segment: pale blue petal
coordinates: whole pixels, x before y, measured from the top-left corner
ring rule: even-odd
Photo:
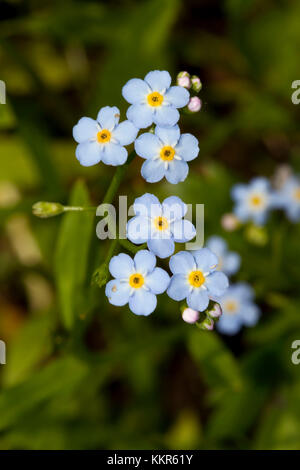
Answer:
[[[270,183],[266,178],[262,177],[256,177],[258,178],[253,178],[250,182],[251,189],[259,190],[260,191],[264,192],[268,192],[270,188]]]
[[[253,220],[256,225],[261,226],[265,224],[268,216],[267,212],[264,209],[262,212],[258,213],[253,213],[252,216]]]
[[[191,134],[185,133],[187,134],[182,134],[176,147],[176,154],[177,154],[186,161],[190,161],[194,159],[198,156],[199,150],[199,144],[197,139]]]
[[[218,272],[214,272],[207,276],[205,281],[205,285],[208,289],[210,295],[219,297],[223,295],[226,291],[229,285],[228,279],[226,275],[222,272],[216,271]]]
[[[218,264],[218,258],[212,251],[207,248],[202,248],[202,249],[194,251],[192,253],[195,259],[197,264],[197,268],[203,272],[208,272],[215,268]]]
[[[187,105],[189,101],[190,95],[187,89],[183,87],[179,86],[173,86],[169,88],[165,94],[164,99],[175,107],[177,108],[181,108]]]
[[[182,274],[186,275],[191,271],[196,269],[196,265],[195,260],[191,253],[185,251],[181,251],[171,257],[169,264],[171,272],[174,274]]]
[[[128,109],[126,115],[129,120],[132,121],[135,126],[140,129],[140,128],[144,128],[148,127],[152,124],[154,115],[154,112],[151,107],[146,104],[132,104]]]
[[[155,268],[152,273],[148,275],[146,279],[146,283],[147,287],[149,287],[154,294],[160,294],[164,292],[167,288],[170,282],[170,278],[167,272],[164,270],[160,268]]]
[[[114,127],[118,124],[120,116],[120,111],[117,107],[113,107],[107,106],[102,108],[101,108],[98,114],[97,119],[102,129],[107,129],[111,131]]]
[[[177,124],[178,121],[180,116],[179,111],[174,107],[170,105],[166,105],[168,106],[162,106],[154,108],[153,122],[157,125],[163,127],[171,127]]]
[[[205,310],[207,307],[209,303],[209,299],[207,291],[203,289],[199,288],[195,289],[193,289],[193,291],[188,295],[187,299],[187,303],[189,307],[193,309],[201,312]]]
[[[160,159],[152,160],[154,159],[149,159],[144,162],[141,169],[141,174],[144,179],[149,183],[155,183],[161,180],[165,175],[165,168],[162,160]]]
[[[158,198],[152,194],[148,193],[145,193],[144,195],[140,197],[135,199],[133,207],[136,215],[141,215],[147,217],[156,217],[161,215],[162,211],[161,205]]]
[[[146,75],[144,80],[148,83],[152,90],[153,91],[163,92],[170,87],[171,81],[171,77],[169,73],[170,72],[164,71],[155,70],[150,72]]]
[[[121,282],[117,279],[115,279],[110,281],[106,284],[105,293],[108,298],[109,302],[113,305],[118,306],[123,306],[128,303],[131,289],[129,283],[125,282]]]
[[[155,133],[163,143],[164,145],[169,146],[175,147],[180,137],[180,130],[178,125],[176,125],[168,128],[164,127],[156,126],[155,131]]]
[[[228,294],[229,296],[229,292],[235,295],[241,302],[250,301],[254,298],[254,291],[252,287],[248,284],[244,282],[240,282],[238,283],[230,286],[229,291],[228,289]]]
[[[184,161],[174,160],[169,162],[168,168],[165,172],[165,175],[168,182],[172,184],[176,184],[185,180],[188,174],[189,169],[188,164]]]
[[[88,117],[82,117],[78,122],[73,128],[73,136],[76,142],[81,143],[87,140],[89,140],[95,138],[99,129],[98,128],[97,121],[94,120]]]
[[[241,260],[241,259],[238,253],[230,252],[224,257],[223,262],[222,269],[227,275],[231,275],[235,274],[238,270],[240,266]]]
[[[134,314],[139,315],[147,316],[152,313],[155,309],[157,304],[157,300],[155,295],[153,293],[142,288],[138,289],[135,289],[135,291],[129,299],[129,308]]]
[[[227,244],[225,240],[218,236],[211,236],[207,241],[206,246],[215,254],[219,257],[223,257],[223,254],[226,252],[227,248]]]
[[[184,243],[191,240],[195,237],[196,233],[195,227],[194,226],[190,221],[186,220],[178,220],[171,224],[171,231],[173,235],[174,239],[174,241],[180,243]]]
[[[76,157],[79,161],[81,165],[86,166],[86,167],[94,165],[100,162],[102,157],[103,157],[103,153],[101,150],[100,145],[96,142],[91,142],[87,141],[77,145],[75,153]]]
[[[158,155],[159,155],[162,145],[158,137],[155,135],[151,133],[146,133],[142,134],[136,139],[135,144],[135,150],[138,155],[145,159],[150,159]]]
[[[179,301],[181,301],[187,297],[189,293],[189,286],[184,275],[180,274],[175,274],[171,279],[167,292],[168,296],[174,300]]]
[[[143,80],[134,78],[130,80],[123,86],[122,90],[122,94],[126,101],[130,103],[131,104],[137,103],[141,103],[145,98],[151,91],[149,87],[145,81]]]
[[[246,204],[240,203],[242,204],[236,204],[238,205],[234,207],[233,211],[237,218],[242,222],[244,222],[248,220],[250,215],[248,206]]]
[[[242,200],[246,197],[248,193],[248,189],[247,185],[243,184],[237,184],[233,186],[231,190],[231,196],[233,200],[237,201]]]
[[[139,244],[145,243],[151,235],[151,229],[150,225],[151,223],[149,219],[143,216],[136,216],[129,220],[127,224],[127,237],[132,243]]]
[[[134,264],[132,259],[129,255],[122,253],[120,253],[120,254],[111,258],[109,265],[109,270],[112,276],[116,278],[122,279],[126,279],[130,277],[131,273],[132,275],[134,271]]]
[[[117,144],[114,144],[109,142],[109,143],[103,145],[103,155],[102,160],[104,164],[115,166],[122,165],[126,162],[128,154],[127,150],[123,147]]]
[[[118,143],[123,146],[131,144],[136,138],[138,131],[138,130],[134,125],[133,123],[127,120],[128,121],[124,121],[117,126],[114,130],[112,134],[113,138],[117,139]]]
[[[160,258],[166,258],[173,254],[175,249],[174,241],[171,239],[150,239],[147,244],[148,244],[149,251],[150,250],[157,256]]]
[[[217,328],[221,333],[229,335],[233,335],[237,333],[241,328],[241,320],[239,316],[235,315],[230,315],[222,314],[218,322],[217,323]]]
[[[147,250],[141,250],[135,254],[134,260],[136,271],[141,273],[144,275],[151,273],[154,269],[156,265],[156,258],[153,253],[152,253]]]
[[[243,319],[243,323],[247,326],[252,326],[256,325],[260,315],[260,311],[257,305],[253,304],[243,304],[241,307],[240,313],[240,317]]]
[[[163,215],[170,220],[176,220],[180,219],[184,217],[187,211],[187,207],[186,205],[179,197],[175,196],[170,196],[163,201],[162,205]]]

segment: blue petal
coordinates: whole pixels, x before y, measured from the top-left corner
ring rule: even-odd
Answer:
[[[114,107],[107,106],[102,108],[101,108],[98,114],[97,119],[102,129],[106,129],[111,130],[118,124],[120,116],[120,112],[118,108]]]
[[[163,127],[171,127],[177,124],[177,123],[179,119],[180,115],[177,109],[170,105],[166,105],[168,106],[162,106],[154,108],[153,121],[156,125]]]
[[[260,311],[257,305],[253,304],[243,304],[241,308],[240,316],[243,320],[243,323],[247,326],[254,326],[257,322],[259,318],[260,314]]]
[[[253,178],[250,183],[251,189],[259,190],[263,192],[268,192],[270,188],[270,183],[266,178],[262,177],[256,177],[258,178]]]
[[[148,159],[152,158],[158,155],[159,155],[162,145],[158,137],[155,135],[151,133],[143,133],[145,134],[142,134],[136,139],[135,144],[135,150],[137,154],[143,158]]]
[[[237,201],[242,200],[247,196],[248,192],[248,187],[244,184],[237,184],[233,186],[231,190],[231,196],[233,200]]]
[[[138,289],[135,289],[135,291],[129,300],[129,305],[130,309],[134,314],[139,315],[147,316],[152,313],[155,309],[157,304],[157,300],[155,295],[151,292],[147,291],[142,288]]]
[[[181,251],[171,257],[169,264],[171,272],[174,274],[182,274],[186,275],[191,271],[196,269],[196,264],[194,258],[191,254],[191,253],[185,251]]]
[[[267,219],[268,214],[267,213],[264,209],[263,212],[258,213],[254,213],[252,214],[253,220],[256,225],[261,226],[265,224]]]
[[[190,221],[186,220],[176,220],[171,226],[171,231],[173,235],[174,239],[174,241],[180,243],[184,243],[191,240],[195,237],[196,233],[196,231],[194,226]]]
[[[188,295],[187,299],[187,303],[189,307],[200,312],[205,310],[207,307],[209,303],[209,298],[207,293],[208,292],[203,289],[199,288],[195,289],[193,289],[193,291]]]
[[[102,160],[104,164],[115,166],[122,165],[126,162],[128,154],[127,150],[123,147],[117,144],[114,144],[109,142],[109,143],[103,145],[103,155]]]
[[[164,145],[168,145],[174,147],[175,147],[180,137],[180,130],[178,125],[176,125],[168,128],[164,127],[156,126],[155,131],[155,133],[163,143]]]
[[[195,251],[192,253],[195,259],[197,264],[197,268],[203,272],[209,272],[213,269],[218,265],[218,259],[216,255],[210,250],[207,248],[202,248],[202,249]]]
[[[180,86],[172,86],[166,92],[164,97],[167,102],[171,104],[175,107],[177,108],[181,108],[187,105],[189,101],[190,95],[187,89]]]
[[[87,141],[87,142],[80,143],[77,147],[75,153],[76,157],[82,165],[87,167],[90,166],[94,165],[100,162],[102,157],[103,157],[103,153],[100,146],[97,142],[91,142]]]
[[[179,301],[181,301],[187,297],[189,293],[189,286],[184,275],[180,274],[175,274],[171,279],[167,292],[168,296],[174,300]]]
[[[176,147],[176,153],[182,158],[186,161],[190,161],[194,159],[198,156],[199,151],[199,147],[198,140],[191,134],[182,134],[178,143]]]
[[[184,161],[174,160],[169,162],[168,168],[165,172],[165,175],[168,182],[172,184],[176,184],[185,180],[188,174],[189,169],[188,164]]]
[[[254,298],[254,291],[252,287],[248,284],[244,282],[239,282],[239,283],[231,285],[227,292],[230,293],[234,294],[241,302],[250,301]]]
[[[81,143],[87,140],[89,140],[95,138],[99,129],[98,128],[97,121],[94,120],[88,117],[82,117],[78,122],[73,128],[73,136],[76,142]]]
[[[145,81],[143,80],[134,78],[130,80],[123,86],[122,90],[122,94],[126,101],[132,104],[136,103],[140,103],[145,99],[146,95],[150,93],[149,87]]]
[[[116,278],[122,279],[126,279],[130,277],[131,273],[132,275],[134,271],[134,265],[133,261],[129,255],[122,253],[120,253],[120,254],[111,258],[109,265],[109,270],[112,276]]]
[[[167,288],[170,282],[170,278],[167,272],[164,270],[160,268],[155,268],[153,272],[147,276],[146,280],[146,284],[151,290],[154,294],[160,294],[164,292]]]
[[[174,241],[170,239],[151,239],[149,240],[148,241],[148,247],[154,254],[160,258],[165,258],[173,254],[173,253],[175,249]]]
[[[131,121],[124,121],[118,125],[114,130],[112,136],[113,138],[117,139],[118,143],[123,146],[131,144],[136,138],[138,131],[138,130]]]
[[[229,335],[233,335],[237,333],[241,328],[241,320],[239,316],[235,315],[230,315],[222,314],[217,324],[217,328],[221,333]]]
[[[154,114],[153,110],[146,104],[132,104],[128,109],[126,114],[128,119],[133,122],[134,125],[138,128],[144,128],[148,127],[152,124],[153,120]]]
[[[171,78],[170,74],[166,71],[160,71],[156,70],[150,72],[146,75],[144,80],[148,83],[152,90],[153,91],[163,92],[170,87],[171,82]]]
[[[218,236],[211,236],[207,241],[206,246],[215,254],[219,257],[222,257],[225,252],[226,252],[227,248],[227,244],[225,240]]]
[[[228,279],[226,275],[222,272],[217,271],[219,272],[214,272],[207,276],[206,278],[205,285],[208,289],[210,295],[220,297],[218,296],[222,296],[225,292],[229,285]]]
[[[249,208],[246,204],[240,203],[241,204],[237,204],[234,208],[233,211],[237,218],[242,222],[244,222],[248,220],[250,215]]]
[[[150,220],[143,216],[136,216],[129,220],[127,224],[127,237],[132,243],[139,244],[145,243],[149,238],[151,234]]]
[[[165,168],[162,160],[160,159],[149,159],[144,162],[141,169],[141,174],[144,179],[149,183],[155,183],[161,180],[165,175]]]
[[[136,271],[141,273],[145,275],[152,272],[154,270],[156,263],[156,258],[153,253],[152,253],[147,250],[141,250],[136,253],[134,260]]]
[[[223,262],[222,269],[226,275],[231,275],[235,274],[238,270],[240,266],[241,259],[238,253],[230,252],[224,257]]]
[[[176,220],[180,219],[184,217],[187,211],[187,207],[186,205],[179,197],[175,196],[170,196],[163,201],[162,205],[163,215],[170,220]]]
[[[152,194],[148,193],[145,193],[144,195],[140,197],[135,199],[133,207],[136,215],[141,215],[147,217],[151,217],[160,216],[162,211],[160,202],[159,201],[157,197]]]
[[[108,298],[109,302],[113,305],[118,306],[123,306],[128,303],[131,289],[129,283],[121,282],[119,280],[115,279],[110,281],[106,284],[105,293]]]

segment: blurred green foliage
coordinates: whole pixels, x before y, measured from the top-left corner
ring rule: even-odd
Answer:
[[[220,225],[221,215],[231,210],[229,191],[232,183],[258,175],[271,176],[279,163],[287,163],[299,172],[299,108],[291,103],[292,81],[299,79],[300,5],[298,1],[252,0],[152,0],[37,2],[1,1],[0,54],[0,77],[7,85],[7,105],[0,105],[0,282],[0,338],[7,342],[7,364],[0,367],[0,449],[181,448],[300,449],[300,367],[291,363],[291,343],[300,337],[300,313],[299,225],[292,225],[279,214],[274,214],[267,226],[266,245],[252,245],[244,230],[225,234]],[[119,193],[128,195],[128,202],[147,191],[154,192],[160,197],[176,194],[188,203],[205,203],[205,235],[221,234],[242,257],[241,279],[250,282],[255,288],[262,315],[259,325],[228,339],[214,333],[203,332],[182,322],[177,304],[162,294],[154,314],[147,318],[136,317],[126,308],[114,308],[108,304],[103,290],[91,284],[92,274],[105,258],[109,243],[97,239],[95,232],[96,219],[90,214],[70,214],[42,221],[31,216],[32,202],[43,200],[99,205],[115,170],[102,164],[89,168],[82,168],[74,157],[75,144],[71,136],[72,127],[83,114],[94,117],[102,105],[118,105],[124,115],[126,104],[121,95],[121,87],[131,77],[141,76],[156,68],[168,69],[174,76],[182,69],[200,76],[203,83],[201,113],[182,117],[181,127],[199,138],[201,150],[199,158],[190,165],[190,173],[186,182],[175,186],[159,183],[149,187],[140,176],[141,161],[136,157],[125,176]]]

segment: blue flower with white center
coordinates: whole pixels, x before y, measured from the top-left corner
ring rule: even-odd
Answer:
[[[240,266],[241,259],[238,253],[228,251],[228,247],[225,240],[218,236],[211,236],[207,241],[206,245],[213,253],[217,255],[218,259],[218,264],[217,269],[222,271],[228,276],[235,274],[238,270]]]
[[[147,243],[149,249],[157,256],[164,259],[174,253],[175,247],[175,242],[184,243],[191,240],[197,234],[194,225],[189,221],[183,219],[187,211],[187,207],[179,197],[171,196],[165,199],[161,205],[156,196],[147,193],[136,199],[133,206],[135,215],[127,224],[127,238],[133,243],[138,244]]]
[[[105,292],[108,299],[111,304],[117,306],[123,306],[128,303],[130,309],[134,314],[147,316],[155,310],[157,303],[156,295],[164,292],[167,288],[169,284],[170,278],[167,272],[160,268],[156,267],[156,259],[155,255],[147,250],[140,250],[132,259],[129,255],[122,253],[112,258],[109,265],[109,270],[114,279],[108,282],[106,286]]]
[[[252,179],[248,185],[244,184],[238,184],[232,187],[231,195],[236,204],[234,208],[234,213],[240,221],[244,222],[251,220],[257,225],[263,225],[266,221],[269,211],[273,204],[273,195],[270,188],[270,182],[265,178],[259,177]]]
[[[173,274],[168,288],[167,293],[171,298],[177,301],[187,300],[187,305],[194,310],[203,311],[207,308],[210,298],[214,296],[218,297],[224,294],[229,285],[227,276],[223,273],[216,270],[219,258],[207,248],[203,248],[199,250],[191,252],[181,251],[170,258],[170,268]]]
[[[144,179],[150,183],[154,183],[160,181],[164,176],[169,183],[176,184],[185,180],[189,170],[187,162],[193,160],[198,156],[199,150],[198,140],[192,135],[187,133],[181,135],[179,127],[177,125],[171,128],[165,128],[157,126],[154,133],[145,133],[139,136],[135,142],[135,150],[137,154],[146,160],[143,164],[141,169],[141,173]]]
[[[274,206],[284,210],[287,216],[292,222],[296,222],[300,221],[300,178],[294,175],[289,177],[280,189],[275,193],[274,198]]]
[[[73,136],[78,145],[76,149],[76,157],[83,166],[93,166],[101,161],[105,164],[115,166],[124,164],[127,159],[128,153],[124,146],[133,142],[137,136],[138,130],[130,121],[124,121],[119,124],[120,112],[117,107],[111,107],[107,106],[100,109],[96,120],[86,117],[81,118],[73,128]]]
[[[231,284],[226,293],[217,301],[220,303],[222,310],[222,314],[217,324],[218,330],[224,334],[233,335],[237,333],[241,329],[243,325],[251,327],[257,323],[260,315],[260,311],[257,305],[253,302],[254,296],[253,289],[246,283]]]
[[[131,104],[127,111],[127,118],[134,123],[135,127],[142,128],[149,127],[152,123],[164,127],[169,127],[173,126],[178,122],[180,115],[177,108],[181,108],[187,105],[189,101],[189,92],[184,88],[180,86],[171,86],[171,75],[166,71],[160,71],[156,70],[150,72],[146,75],[144,80],[135,78],[128,81],[122,89],[122,93],[125,100]]]

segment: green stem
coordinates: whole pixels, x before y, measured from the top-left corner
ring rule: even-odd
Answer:
[[[118,167],[111,182],[105,195],[102,204],[110,204],[114,199],[116,193],[121,183],[125,173],[128,168],[129,165],[136,155],[134,151],[132,151],[128,158],[126,163],[125,164]]]
[[[64,212],[80,211],[89,212],[95,212],[97,208],[98,207],[92,206],[64,206]]]

